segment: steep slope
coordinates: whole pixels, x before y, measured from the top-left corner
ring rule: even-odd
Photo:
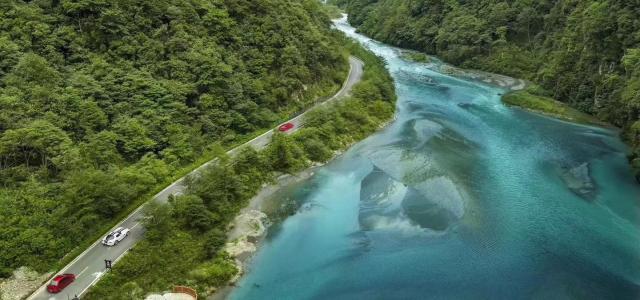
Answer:
[[[347,71],[346,53],[337,41],[337,35],[329,29],[330,21],[314,0],[189,0],[179,1],[159,0],[8,0],[0,4],[0,202],[0,277],[8,276],[18,266],[29,266],[45,272],[77,245],[94,238],[117,216],[190,166],[198,159],[211,155],[214,143],[225,145],[236,143],[309,105],[316,97],[330,94],[338,89]]]
[[[379,40],[396,45],[415,49],[439,56],[452,63],[471,68],[476,68],[531,80],[543,87],[532,89],[536,94],[552,97],[622,128],[624,137],[632,146],[634,153],[631,158],[635,167],[640,168],[640,21],[640,8],[631,1],[612,0],[606,1],[551,0],[537,1],[513,0],[507,1],[491,0],[469,1],[429,0],[336,0],[338,4],[346,7],[350,22],[362,32]]]

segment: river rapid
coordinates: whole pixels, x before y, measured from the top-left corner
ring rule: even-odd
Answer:
[[[230,299],[640,299],[640,189],[633,179],[625,156],[628,151],[613,130],[573,124],[506,107],[499,100],[505,89],[476,81],[443,74],[441,62],[419,63],[403,60],[401,50],[361,36],[342,18],[335,26],[387,61],[396,86],[398,96],[396,120],[382,131],[357,144],[339,158],[319,170],[314,177],[287,192],[287,196],[300,205],[298,211],[273,227],[248,267],[248,271],[230,295]]]

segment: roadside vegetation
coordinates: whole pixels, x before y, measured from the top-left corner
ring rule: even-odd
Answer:
[[[40,272],[52,271],[90,244],[118,220],[172,181],[215,155],[217,148],[228,149],[312,105],[317,97],[331,95],[339,88],[348,71],[347,54],[338,34],[330,29],[330,20],[316,0],[272,0],[268,1],[210,0],[173,1],[165,0],[60,0],[7,0],[0,3],[0,278],[10,276],[14,269],[24,265]],[[202,254],[199,242],[192,241],[190,233],[177,232],[157,250],[180,248],[185,257]],[[215,225],[230,217],[216,210]],[[209,240],[217,237],[207,231]],[[147,289],[152,283],[139,283]],[[246,196],[250,191],[243,189],[241,195]]]
[[[221,249],[225,245],[227,226],[231,221],[265,183],[273,182],[278,174],[298,172],[308,167],[314,162],[325,162],[333,157],[336,152],[371,134],[392,118],[394,111],[395,93],[392,80],[381,60],[358,45],[344,38],[342,43],[348,45],[350,52],[365,61],[363,80],[355,86],[351,97],[310,111],[305,117],[303,128],[291,135],[276,133],[268,147],[259,152],[249,147],[233,158],[221,156],[221,162],[208,168],[199,176],[187,180],[188,192],[170,200],[169,204],[152,206],[147,212],[148,218],[145,224],[147,230],[145,239],[134,247],[83,299],[141,299],[150,292],[159,292],[170,289],[175,285],[185,285],[193,287],[204,297],[227,283],[237,272],[232,262]]]
[[[541,93],[537,95],[556,99],[576,109],[622,128],[623,136],[632,148],[631,160],[636,167],[640,167],[640,21],[640,11],[636,2],[619,0],[558,1],[554,0],[532,1],[519,0],[511,1],[489,0],[469,1],[421,0],[332,0],[331,2],[344,8],[349,15],[350,22],[361,32],[381,41],[439,56],[448,62],[464,67],[479,69],[525,79],[535,83],[542,87]]]

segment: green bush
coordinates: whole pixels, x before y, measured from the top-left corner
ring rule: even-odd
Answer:
[[[270,163],[270,166],[273,170],[286,173],[292,173],[303,169],[308,166],[308,160],[303,148],[299,145],[288,135],[280,133],[275,133],[270,143],[265,150],[265,155]]]
[[[325,162],[333,156],[333,152],[326,142],[321,137],[318,129],[314,128],[302,128],[295,136],[295,141],[302,146],[309,159],[316,162]]]
[[[209,262],[204,263],[193,270],[189,272],[189,276],[201,283],[211,286],[221,286],[227,283],[232,277],[236,275],[238,271],[232,261],[228,258],[224,256],[221,256]]]
[[[221,220],[217,215],[208,210],[203,201],[199,196],[190,194],[176,197],[173,201],[173,211],[172,209],[173,216],[180,225],[185,228],[201,232],[205,232],[212,228],[212,227]]]
[[[219,228],[215,228],[206,233],[204,237],[205,242],[204,243],[204,247],[205,253],[207,258],[211,258],[215,257],[226,243],[227,236],[225,232]]]

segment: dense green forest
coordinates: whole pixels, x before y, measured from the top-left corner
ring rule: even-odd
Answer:
[[[221,163],[209,167],[198,176],[187,180],[188,191],[183,195],[171,199],[167,205],[156,205],[147,209],[146,238],[142,241],[90,290],[84,299],[141,299],[150,292],[158,292],[171,289],[175,285],[187,285],[196,289],[203,298],[228,282],[238,272],[233,263],[221,249],[226,241],[226,231],[229,223],[265,183],[273,182],[278,175],[284,173],[294,173],[307,167],[313,162],[325,162],[335,156],[335,151],[340,150],[378,130],[381,125],[390,120],[394,112],[395,91],[391,78],[382,61],[371,53],[345,38],[343,44],[347,45],[351,53],[361,58],[365,63],[363,78],[355,87],[350,98],[314,109],[304,116],[305,126],[292,135],[276,134],[267,148],[259,152],[247,147],[234,158],[222,157]]]
[[[636,168],[640,168],[640,8],[637,1],[609,0],[511,0],[507,1],[493,0],[464,1],[459,0],[335,0],[334,2],[346,8],[350,22],[362,32],[376,39],[403,47],[411,48],[441,57],[447,61],[464,67],[481,69],[530,80],[543,88],[534,89],[539,95],[552,97],[622,128],[624,137],[632,147],[632,161]]]
[[[339,88],[348,70],[347,55],[338,34],[330,29],[330,21],[316,0],[2,0],[0,5],[0,223],[0,277],[10,276],[12,269],[26,265],[40,271],[49,271],[71,250],[96,238],[125,213],[201,160],[213,156],[212,143],[227,148],[271,126],[311,104],[316,97],[331,94]]]

